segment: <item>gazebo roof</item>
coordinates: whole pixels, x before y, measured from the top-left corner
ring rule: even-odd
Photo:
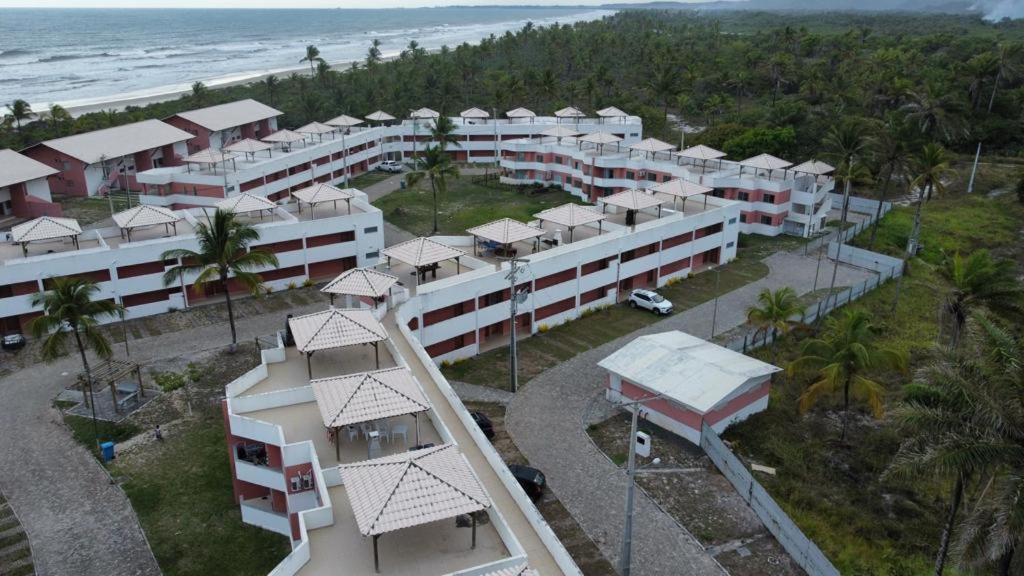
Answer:
[[[512,110],[506,111],[506,116],[509,118],[531,118],[536,117],[535,113],[523,107],[519,107]]]
[[[192,154],[184,158],[184,162],[192,164],[215,164],[224,162],[236,158],[237,155],[229,151],[227,152],[215,150],[208,148]]]
[[[597,111],[597,115],[601,117],[625,117],[629,114],[616,107],[612,106]]]
[[[466,230],[469,234],[503,244],[509,244],[534,238],[542,235],[546,232],[541,229],[532,227],[511,218],[504,218]]]
[[[765,153],[757,156],[746,159],[740,162],[740,165],[757,169],[770,170],[783,169],[793,165],[790,162]]]
[[[436,111],[425,107],[417,110],[412,111],[410,114],[410,118],[417,119],[434,119],[439,117],[441,115]]]
[[[375,112],[370,114],[365,117],[367,120],[374,121],[388,121],[395,120],[395,117],[383,111],[379,110]]]
[[[273,145],[250,138],[247,138],[230,144],[224,147],[223,150],[233,152],[254,154],[254,153],[267,150],[272,149]]]
[[[43,216],[12,227],[11,232],[12,240],[16,242],[27,242],[41,240],[46,240],[79,235],[83,232],[76,219]]]
[[[603,203],[624,208],[628,210],[640,210],[660,205],[665,201],[638,189],[630,189],[605,197],[598,199]]]
[[[247,192],[242,192],[238,194],[225,199],[216,204],[216,208],[238,214],[275,209],[278,205],[264,197],[251,194]]]
[[[382,341],[388,338],[386,331],[370,310],[356,309],[337,309],[332,307],[327,310],[292,318],[288,320],[298,351],[304,353]]]
[[[302,134],[324,134],[334,132],[337,127],[315,121],[307,124],[299,128],[295,129],[295,132]]]
[[[338,127],[352,127],[363,123],[364,121],[358,118],[346,115],[343,114],[325,122],[328,125]]]
[[[284,143],[291,143],[305,140],[305,135],[287,129],[283,129],[268,135],[261,140],[265,142]]]
[[[623,139],[609,132],[595,132],[593,133],[587,134],[579,138],[579,141],[597,144],[608,144],[622,141]]]
[[[442,520],[488,508],[491,504],[489,497],[463,455],[458,452],[455,444],[445,444],[440,446],[396,454],[362,462],[337,466],[360,532],[364,536],[378,535],[405,528]]]
[[[541,132],[541,135],[555,137],[559,138],[579,136],[580,132],[567,127],[564,125],[556,125]]]
[[[490,113],[477,107],[473,107],[468,109],[461,112],[459,116],[463,118],[478,119],[490,118]]]
[[[325,427],[338,427],[425,411],[430,409],[430,403],[409,369],[404,366],[380,370],[311,380],[310,384]]]
[[[727,156],[724,152],[714,149],[702,144],[685,149],[678,153],[679,155],[685,157],[700,160],[709,160],[721,158]]]
[[[827,163],[812,159],[796,166],[790,169],[790,171],[815,175],[824,175],[834,172],[835,168]]]
[[[661,152],[675,149],[675,146],[654,138],[647,138],[629,147],[632,150],[646,152]]]
[[[412,266],[426,266],[450,259],[465,256],[464,252],[425,237],[419,237],[387,248],[382,251],[384,255],[401,261]]]
[[[292,193],[294,197],[301,201],[309,204],[313,204],[343,200],[351,200],[355,195],[351,189],[340,189],[332,185],[324,183],[318,183],[311,186]]]
[[[713,192],[713,188],[694,183],[680,178],[661,183],[651,188],[651,192],[667,194],[680,198],[689,198],[687,197]]]
[[[554,115],[559,118],[578,118],[585,117],[585,113],[578,109],[570,106],[555,111]]]
[[[553,223],[571,228],[606,219],[607,215],[597,211],[592,207],[572,203],[568,203],[534,214],[534,217],[544,221],[554,222]]]
[[[111,217],[119,228],[132,228],[144,226],[174,223],[181,219],[174,211],[164,207],[148,205],[143,204],[115,214]]]
[[[329,282],[321,289],[322,293],[372,297],[376,298],[386,294],[391,286],[398,282],[398,277],[369,268],[356,268],[344,272]]]

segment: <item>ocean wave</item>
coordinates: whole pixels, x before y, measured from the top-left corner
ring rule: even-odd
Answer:
[[[33,50],[23,49],[11,49],[7,50],[0,50],[0,58],[8,58],[27,55],[33,53]]]
[[[117,55],[107,52],[103,52],[101,53],[77,54],[62,54],[54,55],[39,59],[35,62],[40,63],[49,63],[79,59],[92,58],[114,57]]]

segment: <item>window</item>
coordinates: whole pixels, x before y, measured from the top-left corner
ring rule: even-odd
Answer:
[[[728,222],[729,225],[733,225],[736,224],[737,219],[735,218],[731,218]]]
[[[741,223],[745,223],[747,222],[747,218],[746,214],[741,214],[740,217],[740,221]]]
[[[626,171],[625,176],[625,178],[631,180],[635,180],[635,172],[631,171]]]
[[[379,251],[373,251],[375,252],[370,252],[365,255],[366,260],[367,259],[378,259],[379,257]]]
[[[740,201],[749,201],[749,194],[750,193],[741,191],[742,192],[738,192],[737,199]]]
[[[375,233],[379,230],[377,226],[370,226],[372,227],[368,227],[364,228],[364,234],[368,234]]]
[[[760,218],[760,223],[764,225],[772,225],[772,219],[771,217],[766,215],[762,215]]]
[[[639,133],[630,133],[630,137],[639,137]]]
[[[725,196],[724,190],[719,189],[715,189],[712,193],[713,196],[716,197],[720,198],[724,198]]]
[[[762,197],[762,201],[766,203],[773,204],[775,203],[775,195],[773,194],[764,194]]]
[[[729,248],[733,247],[734,246],[734,242],[731,242],[731,241],[727,243],[726,247]]]
[[[658,182],[658,174],[656,173],[650,173],[650,172],[646,174],[646,180],[654,182]]]

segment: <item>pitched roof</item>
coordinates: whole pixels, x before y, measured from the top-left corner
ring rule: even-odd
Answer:
[[[464,252],[425,237],[419,237],[387,248],[382,251],[384,255],[401,261],[412,266],[425,266],[458,257],[465,256]]]
[[[379,297],[385,295],[390,287],[399,281],[398,277],[369,268],[356,268],[344,272],[329,282],[321,289],[322,293],[374,297]]]
[[[581,133],[563,125],[557,125],[540,132],[544,136],[548,136],[560,138],[577,136]]]
[[[585,113],[578,109],[570,106],[555,111],[554,115],[559,118],[577,118],[584,117]]]
[[[215,164],[236,158],[237,154],[227,151],[219,151],[208,148],[187,156],[184,160],[186,163],[197,164]]]
[[[628,210],[640,210],[660,205],[665,201],[638,189],[630,189],[605,197],[598,199],[603,203],[624,208]]]
[[[179,113],[175,115],[212,131],[218,131],[282,115],[283,113],[271,107],[252,99],[245,99],[237,101]]]
[[[80,226],[75,219],[43,216],[12,227],[11,232],[12,240],[16,242],[26,242],[40,240],[45,240],[79,235],[82,231]]]
[[[325,427],[339,427],[386,418],[422,412],[430,409],[430,403],[409,368],[396,367],[380,370],[311,380],[310,384]]]
[[[651,188],[651,192],[667,194],[680,198],[685,198],[696,195],[705,194],[713,191],[713,188],[694,183],[680,178],[676,178],[659,184]]]
[[[536,117],[535,113],[523,107],[519,107],[512,110],[506,112],[506,116],[510,118],[529,118]]]
[[[337,127],[330,125],[314,121],[295,129],[295,132],[302,134],[324,134],[334,132]]]
[[[410,114],[410,118],[417,119],[430,119],[437,118],[441,115],[439,113],[431,109],[423,107],[417,110],[412,111]]]
[[[0,149],[0,188],[50,176],[59,172],[59,171],[33,159],[9,149]]]
[[[608,144],[622,141],[622,138],[608,132],[595,132],[593,133],[587,134],[579,138],[580,141],[597,144]]]
[[[574,227],[606,219],[607,215],[600,212],[592,207],[572,203],[569,203],[545,210],[535,214],[534,217],[539,219],[568,227]]]
[[[272,145],[268,143],[249,138],[247,138],[232,143],[223,147],[223,150],[231,152],[246,153],[253,154],[257,152],[272,149]]]
[[[474,118],[478,119],[489,118],[491,114],[486,111],[479,108],[474,107],[463,111],[460,113],[460,117],[465,118]]]
[[[511,244],[515,242],[528,240],[544,234],[545,230],[529,226],[516,220],[508,218],[504,218],[466,230],[469,234],[497,242],[501,244]]]
[[[702,144],[682,150],[679,154],[681,156],[701,160],[708,160],[721,158],[727,155],[725,153]]]
[[[151,225],[166,224],[176,222],[182,218],[173,211],[164,207],[143,204],[115,214],[111,217],[119,228],[132,228]]]
[[[283,129],[266,136],[260,139],[265,142],[271,142],[290,143],[305,140],[305,135],[287,129]]]
[[[598,116],[603,117],[623,117],[628,116],[628,114],[614,106],[612,106],[597,111]]]
[[[351,189],[340,189],[332,185],[324,183],[318,183],[311,186],[292,193],[293,196],[303,202],[313,204],[343,200],[349,200],[356,196]]]
[[[346,115],[343,114],[325,122],[328,125],[338,127],[352,127],[363,123],[364,121],[358,118]]]
[[[655,152],[666,151],[675,149],[675,146],[654,138],[647,138],[637,143],[629,146],[631,150],[646,152]]]
[[[247,192],[242,192],[238,194],[222,200],[216,204],[216,208],[238,214],[275,209],[278,205],[264,197],[251,194]]]
[[[395,117],[383,111],[379,110],[366,116],[366,120],[377,121],[386,121],[395,120]]]
[[[465,458],[458,452],[454,443],[392,455],[352,464],[339,465],[338,468],[360,532],[365,536],[376,535],[474,512],[488,508],[491,504],[489,497]]]
[[[193,135],[161,121],[153,119],[45,141],[40,144],[92,165],[104,159],[113,159],[191,139]]]
[[[767,376],[782,369],[756,359],[679,331],[640,336],[600,361],[598,365],[656,394],[661,394],[700,413],[706,413],[716,408],[751,379]]]
[[[815,175],[824,175],[833,172],[836,168],[826,163],[812,159],[790,169],[791,171]]]
[[[770,170],[783,169],[793,165],[790,162],[765,153],[757,156],[746,159],[740,162],[741,165],[758,169]]]
[[[327,310],[292,318],[288,320],[297,348],[301,352],[308,352],[382,341],[388,338],[386,331],[370,310],[352,309],[337,309],[332,307]]]

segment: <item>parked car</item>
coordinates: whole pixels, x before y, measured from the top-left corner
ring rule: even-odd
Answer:
[[[511,464],[509,468],[513,475],[519,483],[530,499],[534,502],[538,501],[542,496],[546,480],[544,473],[537,469],[532,467],[521,465]]]
[[[633,308],[641,308],[646,310],[650,310],[660,315],[668,315],[672,313],[673,309],[673,304],[658,293],[653,291],[642,289],[636,289],[631,292],[629,299],[629,306]]]
[[[488,439],[493,439],[494,435],[495,435],[492,422],[487,415],[481,412],[474,411],[470,413],[473,419]]]
[[[401,173],[404,169],[401,163],[393,160],[387,160],[379,164],[377,169],[382,171],[394,173]]]
[[[3,336],[2,347],[5,350],[14,351],[19,350],[26,345],[26,339],[21,333],[10,333]]]

